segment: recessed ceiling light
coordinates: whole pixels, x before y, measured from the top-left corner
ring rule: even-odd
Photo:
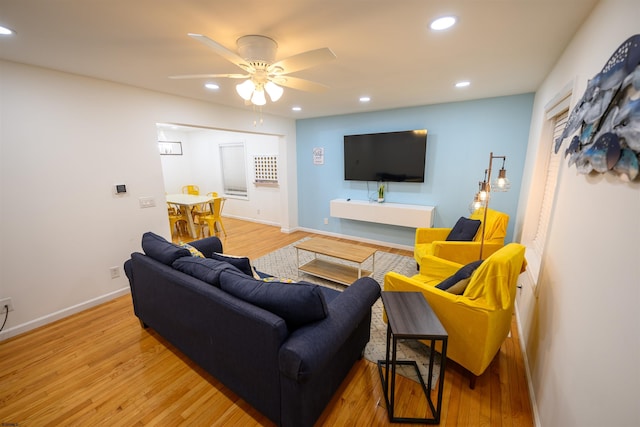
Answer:
[[[439,31],[447,29],[451,27],[455,24],[457,20],[454,16],[445,16],[440,18],[439,18],[431,22],[430,27],[432,30]]]
[[[11,35],[16,33],[12,30],[6,27],[2,26],[0,26],[0,35]]]
[[[218,90],[220,86],[214,83],[206,83],[205,86],[208,89],[214,90]]]
[[[292,106],[292,111],[296,111],[297,112],[302,110],[302,108],[298,106],[294,106],[293,108]]]
[[[468,81],[461,81],[459,82],[458,82],[454,85],[458,88],[461,88],[470,86],[470,82]]]
[[[371,98],[367,96],[363,96],[359,98],[359,101],[363,103],[370,102]]]

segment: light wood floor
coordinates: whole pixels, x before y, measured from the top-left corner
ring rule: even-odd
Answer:
[[[20,426],[104,425],[113,426],[161,425],[218,426],[273,426],[270,422],[150,329],[142,329],[133,313],[130,296],[126,295],[96,307],[0,343],[0,424],[15,423]],[[467,376],[463,369],[451,362],[447,366],[444,390],[441,426],[533,426],[532,415],[515,321],[511,334],[484,375],[478,378],[475,390],[469,389]],[[389,426],[376,365],[363,359],[357,362],[318,421],[317,426]],[[256,258],[309,235],[303,231],[284,235],[278,228],[225,218],[227,237],[223,239],[225,252]],[[417,383],[398,377],[397,411],[404,416],[423,416],[428,413],[422,392]],[[402,250],[382,248],[390,252],[412,255]]]

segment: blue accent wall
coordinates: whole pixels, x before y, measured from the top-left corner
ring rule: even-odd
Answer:
[[[505,168],[513,186],[508,193],[493,193],[489,207],[508,213],[511,218],[506,242],[512,241],[513,231],[527,144],[534,97],[533,93],[518,95],[357,114],[299,120],[296,125],[298,181],[299,223],[301,227],[332,233],[404,245],[413,246],[416,229],[329,217],[330,200],[338,198],[357,200],[370,200],[377,197],[377,182],[344,181],[343,148],[343,135],[421,129],[428,130],[425,183],[388,183],[384,201],[410,204],[435,206],[434,227],[451,227],[460,216],[469,216],[468,207],[489,164],[490,153],[507,157]],[[313,148],[324,148],[324,165],[313,164]],[[502,164],[502,160],[494,160],[492,175],[496,176]],[[325,225],[324,218],[329,218],[329,223]]]

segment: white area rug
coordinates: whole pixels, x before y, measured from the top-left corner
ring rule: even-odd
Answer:
[[[346,288],[341,285],[300,272],[297,270],[296,250],[294,246],[297,242],[252,261],[253,266],[260,271],[275,276],[299,281],[303,280],[342,291]],[[372,307],[371,338],[365,349],[365,358],[374,363],[385,358],[387,324],[382,320],[383,306],[380,297]],[[383,287],[385,272],[394,271],[407,276],[413,276],[417,272],[414,258],[378,251],[375,255],[375,269],[372,277]],[[415,340],[399,341],[397,348],[397,360],[407,359],[416,360],[426,385],[427,381],[430,348]],[[398,373],[408,378],[418,381],[413,366],[397,366]],[[434,388],[440,371],[440,354],[436,353],[432,382]],[[311,261],[314,255],[306,251],[300,251],[300,264]],[[364,269],[371,270],[373,261],[367,260],[363,266]],[[341,262],[331,258],[326,258],[336,262]],[[343,262],[350,265],[354,263]]]

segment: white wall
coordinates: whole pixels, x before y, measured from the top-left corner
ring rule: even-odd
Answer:
[[[0,297],[12,297],[14,306],[0,340],[128,292],[128,283],[124,275],[116,279],[110,279],[109,267],[122,265],[132,251],[140,250],[141,233],[150,230],[169,237],[160,158],[157,147],[156,122],[183,123],[221,129],[256,132],[254,114],[246,110],[220,107],[206,103],[59,72],[4,61],[0,61]],[[297,228],[297,185],[295,181],[295,123],[291,120],[265,115],[260,132],[278,135],[279,155],[285,165],[280,188],[280,221],[284,230]],[[138,197],[151,196],[157,201],[156,208],[140,209]],[[112,185],[125,182],[129,192],[123,196],[112,195]]]
[[[640,408],[638,401],[640,378],[640,183],[626,183],[608,175],[581,176],[563,160],[561,167],[550,230],[536,292],[528,275],[523,275],[523,288],[517,299],[519,318],[539,421],[542,426],[640,426]],[[534,169],[544,126],[544,106],[568,85],[575,85],[571,107],[583,94],[587,81],[598,73],[621,43],[640,30],[640,4],[635,0],[605,0],[598,4],[536,94],[521,202],[519,208],[519,230],[523,228],[522,218],[529,218],[535,203],[528,197],[541,180]]]
[[[187,131],[162,130],[161,135],[168,140],[182,142],[183,156],[171,155],[161,156],[162,168],[166,193],[180,193],[183,185],[193,184],[198,186],[202,194],[214,191],[227,198],[222,215],[272,225],[281,225],[281,185],[262,185],[254,183],[253,164],[253,157],[259,155],[276,155],[281,162],[279,151],[279,136],[258,133],[234,132],[210,129],[199,129]],[[223,186],[219,155],[219,144],[241,142],[245,145],[247,181],[247,198],[240,198],[223,194]],[[280,163],[279,172],[284,167]]]

